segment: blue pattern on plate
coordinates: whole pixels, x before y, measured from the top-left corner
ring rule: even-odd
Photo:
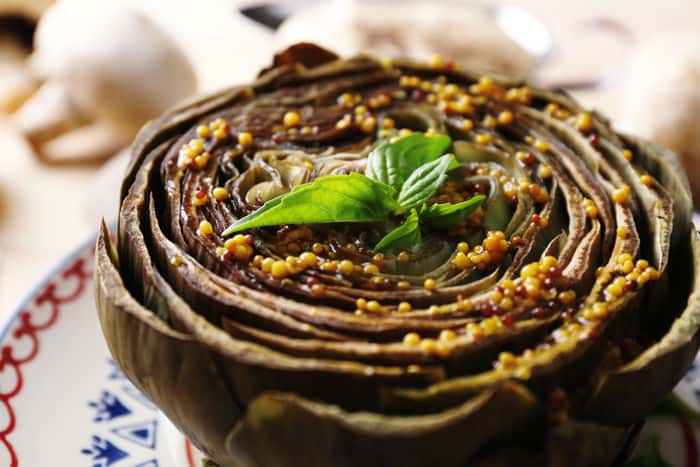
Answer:
[[[157,420],[152,420],[147,422],[134,424],[126,426],[115,428],[110,431],[121,438],[152,450],[156,448],[157,434],[157,430],[158,424]]]
[[[80,452],[90,457],[92,461],[92,467],[107,467],[125,458],[130,454],[120,449],[108,440],[95,435],[92,439],[92,444],[90,448],[82,449]]]
[[[92,401],[88,403],[89,406],[97,410],[93,422],[103,422],[108,421],[131,414],[131,410],[124,405],[116,396],[109,391],[105,390],[98,401],[94,402]]]
[[[157,418],[157,406],[128,382],[115,387],[114,381],[126,381],[125,377],[113,360],[107,360],[109,367],[106,386],[111,386],[104,389],[98,401],[89,401],[87,405],[95,410],[93,421],[96,434],[92,436],[91,447],[79,451],[90,459],[90,466],[95,467],[108,467],[118,463],[127,467],[128,463],[120,462],[127,458],[133,458],[132,462],[142,461],[130,467],[159,467],[158,460],[152,457],[157,446],[159,425]]]

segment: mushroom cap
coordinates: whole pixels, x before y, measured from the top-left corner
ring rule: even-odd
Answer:
[[[45,79],[60,81],[64,83],[72,99],[83,112],[98,119],[104,119],[126,134],[134,134],[143,123],[194,92],[196,88],[196,76],[186,57],[171,38],[146,17],[124,6],[100,2],[68,2],[55,3],[43,16],[37,28],[32,64],[36,72]]]

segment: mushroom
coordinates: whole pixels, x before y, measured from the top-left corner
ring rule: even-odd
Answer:
[[[123,5],[99,2],[61,1],[50,7],[40,21],[35,36],[35,50],[31,58],[31,71],[43,81],[40,88],[15,114],[14,121],[43,159],[55,162],[73,160],[100,159],[110,156],[121,147],[128,145],[140,127],[148,120],[196,90],[196,78],[193,69],[174,41],[143,15]]]
[[[0,0],[0,113],[10,113],[17,109],[37,88],[38,82],[31,74],[26,63],[32,47],[32,36],[38,20],[43,11],[49,6],[52,0]]]

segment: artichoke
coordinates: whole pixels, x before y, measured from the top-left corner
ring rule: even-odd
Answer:
[[[698,349],[699,246],[691,223],[692,209],[687,181],[672,153],[638,139],[614,132],[603,116],[585,110],[563,92],[535,89],[513,77],[483,76],[437,59],[429,64],[359,56],[345,60],[308,43],[282,51],[254,83],[192,100],[147,125],[138,135],[123,183],[116,242],[103,225],[96,246],[96,302],[102,329],[113,357],[126,374],[200,450],[222,467],[463,466],[469,465],[604,466],[623,460],[646,414],[683,376]],[[354,213],[332,207],[340,192],[326,187],[300,204],[280,201],[322,180],[381,180],[377,200],[420,170],[404,165],[423,157],[438,141],[453,156],[426,198],[393,210],[353,190],[341,194],[354,202],[368,202],[370,215],[350,221]],[[258,219],[277,206],[300,209],[298,218],[246,228],[242,219]],[[411,224],[411,235],[393,235],[394,244],[378,253],[376,245],[390,231]],[[483,205],[466,213],[454,207],[481,194]],[[423,188],[430,176],[421,174],[412,180]]]

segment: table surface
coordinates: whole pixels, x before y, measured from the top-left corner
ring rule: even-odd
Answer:
[[[33,156],[31,148],[13,128],[8,120],[0,117],[0,158],[4,162],[0,174],[0,321],[4,320],[37,281],[60,259],[95,233],[101,215],[112,217],[116,214],[117,187],[122,165],[113,161],[108,169],[95,165],[64,167],[50,167],[42,164]],[[204,91],[251,78],[271,49],[265,32],[235,17],[235,1],[212,1],[231,15],[211,15],[216,9],[193,8],[190,2],[172,2],[157,0],[140,6],[180,38],[181,44],[193,58],[200,76],[200,86]],[[576,27],[580,27],[582,18],[611,18],[626,24],[638,39],[659,31],[694,28],[700,19],[700,5],[698,1],[665,0],[661,9],[658,2],[634,0],[563,2],[551,0],[522,0],[510,2],[527,8],[549,27],[558,45],[564,37],[579,55],[585,49],[585,42],[577,49]],[[575,93],[584,104],[614,116],[616,105],[614,89],[602,88],[598,90]],[[579,63],[587,59],[596,61],[596,56],[579,56],[560,59],[548,72],[555,76],[560,70],[571,71],[573,61]],[[246,47],[229,40],[232,21],[238,26],[237,33],[244,31],[248,40]],[[222,27],[191,28],[198,20],[211,26],[214,21]],[[222,48],[211,48],[212,43],[222,44]]]

